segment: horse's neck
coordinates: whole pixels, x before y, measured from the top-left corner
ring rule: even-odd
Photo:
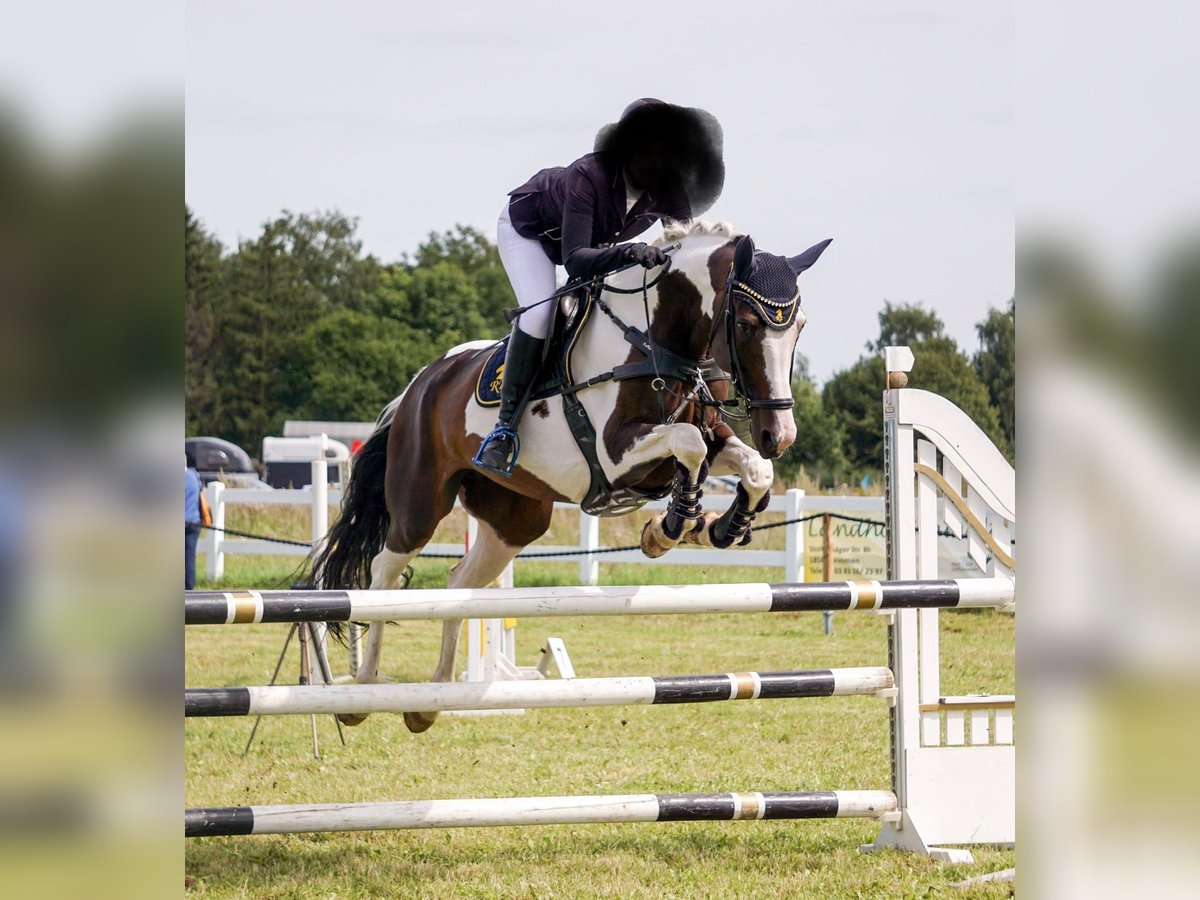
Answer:
[[[686,358],[699,359],[708,355],[714,301],[707,261],[712,249],[721,242],[710,240],[695,242],[690,246],[686,243],[674,257],[671,271],[645,298],[639,289],[643,276],[641,270],[628,270],[609,280],[608,285],[638,292],[631,294],[605,293],[605,300],[618,316],[628,324],[650,333],[656,344]],[[626,343],[620,352],[627,353],[629,347]],[[647,322],[647,306],[649,314],[649,326]]]

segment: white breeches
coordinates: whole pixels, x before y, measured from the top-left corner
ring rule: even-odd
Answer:
[[[519,305],[525,307],[548,298],[557,288],[555,266],[537,240],[518,235],[511,222],[507,200],[499,217],[497,233],[499,253]],[[544,339],[548,333],[555,304],[548,301],[525,312],[518,320],[517,326],[529,336]]]

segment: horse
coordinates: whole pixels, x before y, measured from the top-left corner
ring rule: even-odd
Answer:
[[[829,239],[790,259],[755,250],[753,240],[725,223],[668,223],[656,245],[675,248],[668,264],[653,273],[629,270],[608,276],[580,326],[570,332],[564,385],[529,406],[517,431],[523,448],[510,479],[472,465],[473,456],[494,422],[494,412],[477,402],[476,391],[497,342],[475,341],[452,348],[415,375],[406,389],[383,410],[370,437],[356,455],[339,518],[312,557],[312,584],[323,589],[393,589],[408,586],[409,566],[458,500],[479,523],[477,538],[449,574],[449,588],[478,588],[492,583],[521,550],[548,531],[555,501],[569,501],[599,515],[629,514],[653,497],[671,496],[667,509],[644,524],[641,549],[654,558],[683,543],[722,548],[749,542],[754,515],[765,507],[773,480],[772,462],[796,440],[791,379],[795,348],[805,321],[796,277],[816,261]],[[734,501],[722,515],[702,510],[702,485],[708,474],[735,474],[739,480]],[[446,620],[434,682],[452,682],[462,620]],[[371,624],[356,677],[359,683],[377,682],[384,626]],[[734,393],[742,395],[754,448],[741,441],[725,419]],[[403,715],[408,730],[418,734],[433,725],[438,713],[413,711]],[[578,295],[560,300],[564,309],[580,314]],[[344,715],[345,724],[359,724],[366,716]]]

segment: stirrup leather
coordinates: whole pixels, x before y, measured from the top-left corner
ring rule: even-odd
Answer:
[[[481,442],[479,449],[472,460],[476,466],[510,479],[520,453],[520,440],[516,431],[506,425],[497,425]],[[505,443],[511,445],[511,457],[507,452],[502,461],[490,461],[484,459],[489,450],[502,448]]]

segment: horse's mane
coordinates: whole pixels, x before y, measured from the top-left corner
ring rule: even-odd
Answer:
[[[739,232],[729,223],[725,221],[711,222],[704,220],[693,220],[689,221],[668,221],[664,223],[664,229],[662,235],[653,242],[653,246],[660,247],[687,237],[699,235],[713,235],[730,238],[738,236]]]

